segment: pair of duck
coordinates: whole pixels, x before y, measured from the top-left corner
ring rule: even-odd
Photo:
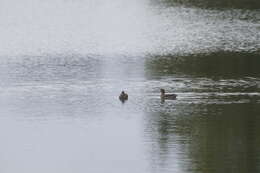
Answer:
[[[165,94],[165,90],[164,89],[160,89],[161,95],[162,96],[160,96],[162,101],[164,101],[166,99],[173,100],[177,98],[177,95],[175,94]],[[123,102],[127,100],[128,100],[128,94],[123,91],[122,91],[119,97],[119,99]]]

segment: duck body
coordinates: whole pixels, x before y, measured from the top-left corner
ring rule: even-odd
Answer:
[[[119,100],[121,100],[123,102],[127,100],[128,100],[128,94],[123,91],[122,91],[120,95],[119,96]]]
[[[165,94],[165,90],[163,89],[161,89],[161,99],[164,100],[166,99],[173,100],[177,98],[177,94]]]

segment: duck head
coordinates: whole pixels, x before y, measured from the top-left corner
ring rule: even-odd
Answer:
[[[165,90],[164,89],[160,89],[161,94],[165,94]]]

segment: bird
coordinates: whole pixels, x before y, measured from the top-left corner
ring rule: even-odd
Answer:
[[[123,102],[126,102],[124,101],[128,100],[128,94],[124,92],[126,91],[122,91],[120,95],[119,96],[119,100]]]
[[[172,100],[176,99],[177,95],[175,94],[165,94],[165,90],[164,89],[160,89],[161,94],[160,98],[161,96],[161,100],[165,100],[166,99]]]

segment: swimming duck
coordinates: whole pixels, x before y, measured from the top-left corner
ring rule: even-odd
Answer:
[[[162,100],[169,99],[173,99],[171,100],[176,99],[177,95],[175,94],[165,94],[165,90],[164,89],[160,89],[161,94],[161,98]]]
[[[123,102],[127,100],[128,100],[128,94],[123,91],[122,91],[119,97],[119,101],[120,100]]]

